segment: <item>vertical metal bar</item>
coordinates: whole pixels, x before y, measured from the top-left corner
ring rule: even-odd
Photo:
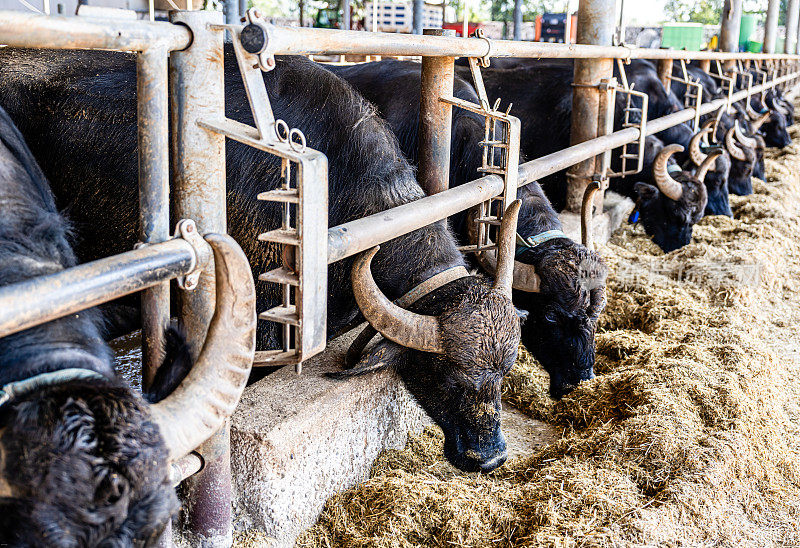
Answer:
[[[224,0],[224,6],[225,22],[230,25],[239,24],[241,16],[239,9],[239,0]]]
[[[514,0],[513,19],[514,25],[513,36],[513,40],[517,41],[522,40],[521,34],[523,22],[522,7],[522,0]]]
[[[173,179],[175,218],[192,218],[201,233],[226,231],[225,141],[223,136],[199,127],[198,118],[215,119],[224,117],[223,32],[211,30],[208,25],[222,23],[222,13],[207,11],[180,11],[170,13],[171,22],[187,25],[194,35],[191,46],[185,50],[172,53],[170,60],[170,98],[172,126]],[[232,538],[229,430],[227,424],[199,449],[206,463],[205,470],[183,483],[189,533],[193,537],[191,545],[216,547],[232,545]],[[181,293],[181,315],[192,354],[197,355],[205,338],[208,326],[214,310],[215,294],[213,269],[202,273],[197,290]]]
[[[143,243],[157,243],[169,240],[169,139],[168,96],[168,51],[156,49],[137,54],[138,163],[139,185],[139,237]],[[163,282],[141,293],[142,319],[143,388],[148,389],[151,385],[157,369],[164,344],[163,335],[170,318],[170,282]]]
[[[777,38],[777,32],[781,0],[769,0],[765,24],[765,33],[762,51],[764,53],[771,54],[775,53]]]
[[[418,181],[428,194],[434,194],[446,190],[449,186],[450,154],[452,111],[451,105],[439,100],[440,97],[451,97],[453,93],[454,77],[454,57],[436,57],[424,56],[422,60],[421,77],[421,93],[419,127],[419,158]],[[434,36],[455,36],[455,31],[442,29],[424,29],[423,34]]]
[[[423,34],[423,18],[424,0],[413,0],[412,5],[413,8],[412,19],[413,34]]]
[[[598,137],[599,92],[598,86],[602,79],[611,77],[613,72],[613,60],[599,58],[597,59],[576,59],[574,73],[573,105],[571,123],[571,145],[577,144]],[[611,45],[614,30],[615,0],[583,0],[579,3],[577,33],[577,44]],[[595,158],[593,157],[577,164],[569,169],[566,207],[568,211],[580,213],[585,189],[595,172]]]
[[[670,91],[671,87],[671,80],[670,76],[672,75],[673,63],[672,59],[663,59],[658,61],[658,75],[662,83],[668,92]]]
[[[709,73],[711,65],[711,60],[705,59],[707,60],[701,60],[699,63],[700,67],[704,72]]]
[[[796,52],[796,46],[798,22],[798,14],[800,10],[800,0],[788,0],[785,21],[785,37],[784,52],[788,54],[792,54]]]
[[[738,51],[742,9],[742,0],[725,0],[721,15],[720,50],[728,52],[737,52]],[[733,69],[735,65],[735,61],[725,61],[724,66],[725,70]]]
[[[350,0],[342,0],[342,22],[340,28],[346,30],[351,30],[351,4]]]

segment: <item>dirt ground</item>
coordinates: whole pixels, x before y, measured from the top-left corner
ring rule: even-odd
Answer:
[[[547,376],[525,352],[503,386],[505,401],[529,417],[545,422],[560,434],[552,444],[517,457],[488,476],[459,473],[443,461],[441,433],[432,428],[411,439],[403,451],[386,451],[375,464],[369,481],[330,499],[317,524],[298,539],[298,547],[346,546],[800,546],[800,303],[800,148],[795,144],[779,152],[767,151],[767,182],[756,181],[753,196],[731,198],[735,218],[707,217],[695,229],[693,244],[665,255],[637,227],[623,226],[601,251],[612,270],[608,285],[608,306],[598,327],[596,377],[557,403],[547,396]],[[789,128],[796,143],[800,142],[800,125]]]

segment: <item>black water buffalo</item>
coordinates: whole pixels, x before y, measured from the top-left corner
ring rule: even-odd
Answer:
[[[358,318],[360,313],[386,337],[348,373],[353,375],[384,368],[395,368],[418,401],[445,432],[445,456],[460,469],[490,471],[503,463],[507,454],[500,426],[500,380],[515,362],[520,334],[520,321],[511,299],[510,279],[499,276],[495,283],[459,270],[465,263],[444,221],[385,242],[377,255],[363,254],[353,269],[354,259],[337,262],[328,269],[328,330],[334,334]],[[0,99],[19,122],[53,183],[57,199],[71,210],[80,240],[77,251],[87,257],[131,248],[136,241],[132,229],[137,217],[135,63],[133,56],[116,53],[88,52],[55,53],[6,49],[0,52]],[[345,82],[302,57],[279,58],[275,69],[263,75],[275,115],[303,131],[310,145],[327,154],[329,161],[329,223],[336,225],[417,200],[425,196],[390,130],[367,102]],[[257,200],[257,194],[280,185],[280,159],[233,141],[227,141],[228,229],[246,252],[255,275],[280,266],[280,252],[258,241],[257,235],[280,226],[280,206]],[[225,47],[226,115],[252,125],[249,106],[231,47]],[[461,272],[405,310],[391,302],[428,279],[447,271]],[[280,326],[262,321],[257,339],[260,348],[280,348]],[[262,284],[257,293],[259,311],[280,304],[277,288]],[[510,254],[499,259],[505,266],[514,264]]]
[[[670,165],[669,160],[671,155],[682,150],[680,145],[672,144],[664,147],[656,156],[653,169],[656,184],[637,182],[632,186],[636,196],[636,208],[646,232],[666,253],[690,243],[694,225],[704,216],[708,198],[706,187],[703,182],[707,173],[723,150],[717,148],[710,152],[694,174],[690,171],[684,171],[676,165]]]
[[[729,188],[728,181],[731,163],[729,154],[723,150],[717,157],[715,162],[710,167],[702,181],[706,187],[708,199],[704,215],[718,215],[733,216],[729,198]],[[706,127],[694,135],[690,143],[689,159],[684,166],[684,170],[698,169],[708,159],[708,154],[703,150],[702,141],[714,130],[710,127]]]
[[[551,395],[561,397],[580,382],[593,377],[595,327],[597,318],[604,307],[604,280],[606,269],[599,255],[565,237],[557,214],[537,183],[533,182],[519,190],[518,196],[522,201],[518,232],[524,239],[537,241],[536,246],[520,245],[517,250],[514,302],[517,307],[528,311],[529,315],[522,327],[522,342],[549,373]],[[347,81],[375,106],[397,136],[404,153],[416,164],[418,151],[418,125],[420,94],[420,65],[416,62],[388,60],[345,67],[327,67]],[[454,107],[452,121],[450,186],[457,186],[478,178],[483,148],[478,144],[484,139],[484,117],[470,111]],[[454,96],[478,104],[479,100],[472,86],[465,80],[456,75],[454,85]],[[471,240],[468,216],[462,213],[451,220],[464,243]],[[524,283],[525,279],[536,279],[535,286]],[[483,263],[490,272],[495,266]]]
[[[166,401],[150,406],[114,372],[112,353],[103,339],[104,320],[96,310],[86,310],[0,339],[0,546],[60,547],[152,546],[179,505],[169,478],[169,462],[191,450],[222,424],[223,417],[204,426],[191,413],[201,413],[204,402],[198,399],[193,410],[184,396],[168,396],[175,386],[155,385],[148,399],[159,400],[153,394],[167,394]],[[0,286],[7,286],[74,267],[77,261],[70,242],[70,225],[59,213],[45,177],[6,112],[0,109]],[[236,389],[232,383],[218,380],[219,364],[236,358],[212,342],[193,365],[224,389]],[[193,366],[181,336],[170,330],[160,377],[168,378],[167,370],[187,370]],[[176,440],[175,434],[194,431],[188,438],[190,446]],[[231,306],[221,312],[225,322],[231,322]],[[196,397],[192,380],[181,387]],[[189,411],[176,414],[168,409],[176,405]],[[250,330],[250,361],[253,353],[254,330]],[[249,364],[238,381],[243,389]],[[221,294],[230,292],[220,279]],[[244,284],[238,294],[244,304]]]

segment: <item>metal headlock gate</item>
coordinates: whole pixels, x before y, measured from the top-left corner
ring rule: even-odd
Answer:
[[[259,311],[261,320],[282,324],[283,348],[259,353],[256,364],[296,364],[325,349],[328,265],[482,203],[481,238],[472,252],[492,247],[488,228],[500,222],[490,202],[512,200],[518,187],[588,160],[591,172],[582,171],[571,180],[581,191],[592,181],[604,185],[608,177],[630,175],[641,169],[644,138],[690,120],[697,126],[700,117],[777,86],[797,84],[799,56],[638,49],[624,46],[497,41],[487,39],[371,33],[323,29],[275,27],[248,13],[248,26],[223,25],[221,14],[212,12],[171,12],[171,23],[67,18],[0,12],[0,44],[35,48],[123,50],[136,53],[139,132],[140,238],[145,246],[101,263],[106,273],[101,285],[81,289],[76,272],[97,281],[97,262],[58,274],[76,291],[70,301],[45,303],[52,295],[46,277],[32,281],[30,287],[0,289],[0,337],[21,326],[30,326],[142,289],[144,382],[152,380],[162,330],[169,318],[169,279],[187,275],[194,290],[180,293],[181,317],[195,354],[203,342],[214,307],[214,276],[191,266],[192,244],[169,236],[170,194],[174,205],[173,218],[194,220],[198,233],[225,232],[225,138],[233,139],[282,158],[281,188],[261,193],[257,199],[282,203],[282,227],[258,237],[266,243],[283,246],[281,267],[259,275],[261,283],[280,284],[284,299],[276,309]],[[453,106],[474,111],[486,117],[483,176],[456,188],[448,188],[446,163],[450,145],[449,123],[422,134],[420,148],[439,152],[428,156],[439,162],[436,181],[424,183],[429,197],[334,227],[327,227],[327,159],[304,140],[301,128],[290,128],[272,113],[261,73],[274,67],[274,54],[423,56],[423,79],[451,78],[454,57],[468,57],[481,103],[476,105],[453,98],[451,90],[424,86],[423,109],[444,109],[431,119],[443,124]],[[685,68],[678,78],[692,89],[683,111],[647,121],[647,96],[611,78],[610,70],[595,81],[581,84],[581,93],[595,100],[596,108],[585,122],[594,126],[594,137],[557,152],[519,164],[519,120],[490,102],[481,86],[479,59],[512,57],[602,60],[608,70],[615,60],[701,60],[704,69],[727,86],[729,96],[702,104],[701,86],[688,77]],[[192,531],[217,545],[231,542],[231,486],[227,427],[198,448],[207,466],[191,480],[189,522]],[[251,127],[224,117],[223,42],[225,31],[231,34],[256,127]],[[754,62],[765,68],[746,90],[735,92],[734,87],[737,61]],[[623,129],[613,132],[615,93],[626,94]],[[622,172],[610,172],[609,151],[624,146]],[[9,308],[14,301],[35,303],[35,307]],[[167,266],[152,275],[155,260]],[[641,108],[630,102],[637,96],[643,99]],[[177,475],[189,475],[191,465]]]

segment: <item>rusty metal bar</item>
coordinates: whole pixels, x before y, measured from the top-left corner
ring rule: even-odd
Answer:
[[[796,59],[795,55],[776,54],[770,55],[747,53],[733,53],[702,51],[666,50],[621,46],[606,46],[501,40],[489,40],[477,38],[439,37],[392,33],[364,32],[313,28],[279,27],[268,24],[270,46],[278,54],[309,55],[336,54],[349,54],[399,56],[481,57],[488,55],[495,57],[561,58],[683,59]]]
[[[613,60],[609,58],[575,59],[570,140],[573,145],[598,137],[599,132],[598,121],[600,105],[600,91],[598,87],[603,79],[610,78],[613,74]],[[582,0],[579,5],[578,15],[577,38],[578,43],[605,46],[611,46],[614,31],[615,7],[615,0]],[[566,209],[573,212],[581,212],[585,189],[596,173],[595,158],[588,158],[571,167],[568,174]]]
[[[405,234],[479,204],[503,192],[503,180],[496,175],[488,175],[473,181],[411,203],[333,227],[328,230],[328,264],[356,254],[396,237]],[[518,186],[523,186],[531,182],[565,169],[581,161],[639,139],[640,131],[636,127],[625,129],[587,141],[525,163],[519,166]],[[646,134],[651,135],[693,119],[696,114],[695,109],[690,108],[647,122]],[[767,83],[752,88],[752,92],[757,93],[798,77],[800,73],[792,73]],[[727,97],[701,105],[700,114],[708,114],[727,104]],[[733,94],[733,101],[739,101],[747,96],[747,90]]]
[[[721,14],[721,26],[719,43],[721,51],[732,52],[738,52],[738,47],[741,21],[742,7],[742,0],[725,0]],[[726,60],[723,67],[727,70],[734,68],[734,61]]]
[[[170,237],[169,196],[169,158],[168,77],[168,51],[151,49],[137,55],[137,86],[138,152],[140,241],[147,244],[166,241]],[[170,320],[170,285],[168,280],[146,290],[141,294],[142,316],[142,379],[144,389],[149,388],[160,362],[164,346],[164,331]]]
[[[671,88],[671,80],[673,65],[673,61],[670,59],[663,59],[659,60],[657,65],[658,73],[659,78],[666,89],[669,92]]]
[[[204,460],[200,454],[196,452],[192,452],[172,463],[170,467],[170,475],[169,477],[171,485],[176,486],[186,479],[202,470],[204,466]]]
[[[100,18],[51,16],[8,11],[0,11],[0,43],[10,46],[20,47],[56,49],[108,49],[137,52],[151,50],[178,50],[187,47],[191,41],[191,34],[187,28],[162,22],[152,22],[125,20],[105,20]]]
[[[182,239],[174,239],[74,267],[52,274],[38,277],[0,288],[0,338],[58,318],[63,317],[135,292],[188,273],[197,263],[197,255],[192,245]]]
[[[777,41],[777,36],[779,16],[781,0],[768,0],[768,7],[766,16],[764,41],[763,43],[762,52],[766,54],[771,54],[775,53]]]
[[[170,58],[170,93],[172,124],[172,144],[173,202],[176,216],[195,219],[200,233],[226,231],[225,145],[223,136],[198,126],[198,119],[219,119],[224,118],[223,31],[211,29],[210,25],[222,23],[222,13],[206,11],[177,11],[170,14],[171,22],[185,25],[192,31],[193,39],[190,48],[172,54]],[[229,432],[227,424],[198,449],[207,463],[203,471],[184,482],[184,499],[187,503],[186,515],[192,544],[213,547],[232,544],[231,488]],[[198,356],[215,306],[214,276],[203,273],[196,291],[181,294],[180,311],[192,355]]]
[[[418,181],[429,195],[446,190],[449,186],[451,129],[452,123],[452,107],[449,103],[439,100],[444,97],[451,97],[453,93],[454,77],[454,57],[436,57],[424,56],[422,60],[421,75],[421,87],[419,125],[419,158]],[[454,36],[456,31],[441,29],[424,29],[423,34],[427,36]]]

